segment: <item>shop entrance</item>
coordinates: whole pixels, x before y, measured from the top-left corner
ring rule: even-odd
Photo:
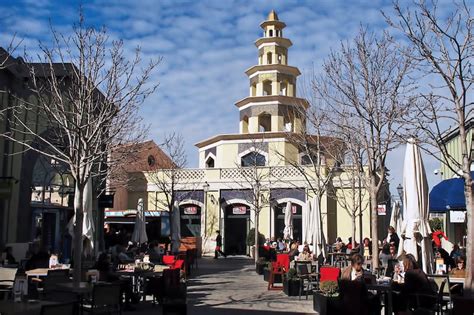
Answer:
[[[285,225],[284,220],[285,215],[284,212],[286,208],[286,203],[282,203],[275,207],[274,212],[274,225],[275,229],[274,234],[275,238],[283,238],[283,233]],[[293,239],[296,240],[302,241],[302,206],[292,203],[293,221]]]
[[[227,255],[247,255],[247,246],[246,241],[249,229],[250,229],[250,210],[248,206],[241,204],[234,204],[226,207],[225,212],[225,220],[224,224],[225,228],[224,243],[224,250]]]
[[[201,236],[201,207],[193,204],[189,204],[180,206],[180,211],[181,237],[197,237]]]

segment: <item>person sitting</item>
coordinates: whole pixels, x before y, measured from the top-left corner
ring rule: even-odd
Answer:
[[[31,253],[31,255],[25,266],[26,271],[39,268],[48,268],[49,266],[49,260],[50,256],[48,252],[43,248],[38,247],[40,245],[35,243],[32,248]]]
[[[349,254],[353,249],[356,249],[359,245],[355,240],[354,243],[354,247],[352,244],[352,237],[349,237],[348,240],[347,249]]]
[[[400,239],[395,230],[393,226],[389,226],[388,231],[388,233],[386,239],[384,240],[384,244],[391,244],[395,245],[395,248],[398,249]]]
[[[277,247],[278,251],[282,251],[281,252],[285,251],[286,247],[285,243],[283,242],[281,238],[278,238],[277,241],[278,246]]]
[[[363,245],[361,247],[363,256],[367,259],[368,258],[372,256],[372,244],[369,238],[365,237],[363,241]]]
[[[464,256],[463,255],[463,254],[461,250],[460,249],[459,245],[455,244],[453,247],[453,249],[450,254],[450,257],[455,260],[456,260],[456,258]]]
[[[298,260],[301,261],[311,261],[312,259],[312,255],[308,244],[303,247],[303,251],[298,255]]]
[[[117,259],[119,264],[124,264],[133,262],[134,260],[126,254],[125,249],[123,246],[118,246],[116,250],[117,250]]]
[[[387,268],[389,259],[393,259],[390,254],[390,245],[388,244],[384,244],[380,254],[379,257],[379,258],[382,263],[382,267]]]
[[[162,258],[157,248],[158,247],[156,242],[150,242],[150,243],[146,252],[147,255],[149,255],[150,262],[156,264],[162,263],[161,262]]]
[[[465,278],[465,272],[466,274],[465,265],[465,261],[463,257],[457,257],[456,260],[456,267],[451,269],[450,273],[450,276],[457,278]]]
[[[340,252],[344,250],[345,246],[345,244],[343,243],[341,238],[339,237],[337,237],[336,241],[333,245],[335,253],[336,252]]]
[[[122,278],[112,273],[112,269],[111,258],[107,253],[101,253],[98,258],[98,260],[96,264],[96,268],[99,272],[99,280],[107,282],[116,282],[120,283],[121,292],[125,297],[125,303],[124,310],[128,310],[130,311],[135,309],[130,305],[132,296],[133,283],[131,278]]]
[[[294,257],[299,255],[298,246],[299,245],[295,242],[290,245],[290,249],[289,253],[290,261],[294,260]]]
[[[5,255],[4,264],[9,265],[16,265],[17,263],[16,259],[15,258],[12,253],[13,250],[11,246],[7,246],[4,251]]]
[[[351,265],[347,267],[342,271],[341,275],[341,279],[348,280],[363,280],[363,279],[365,275],[369,275],[369,273],[363,269],[364,257],[357,253],[352,255],[350,259]]]

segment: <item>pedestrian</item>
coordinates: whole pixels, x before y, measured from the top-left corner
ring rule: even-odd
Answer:
[[[216,240],[215,255],[214,259],[218,259],[218,255],[224,256],[225,258],[227,257],[221,249],[222,247],[222,237],[219,230],[216,231],[217,235]]]

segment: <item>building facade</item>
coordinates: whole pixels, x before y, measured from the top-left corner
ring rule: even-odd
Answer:
[[[259,198],[259,231],[267,238],[283,237],[285,207],[290,201],[293,214],[293,238],[304,242],[307,226],[305,215],[315,194],[311,180],[326,180],[329,175],[328,191],[320,198],[325,238],[331,243],[341,236],[346,242],[351,235],[352,217],[335,198],[347,198],[343,192],[349,185],[343,184],[349,180],[332,180],[332,168],[340,162],[331,152],[321,152],[322,164],[320,170],[308,165],[308,158],[293,138],[306,132],[305,114],[310,105],[307,100],[297,97],[297,79],[300,74],[299,69],[290,65],[289,52],[292,42],[284,36],[284,24],[273,10],[260,25],[264,35],[255,42],[258,54],[258,64],[245,71],[249,79],[249,95],[235,104],[239,111],[239,133],[217,135],[196,144],[199,152],[199,169],[177,169],[174,186],[181,216],[181,236],[193,236],[202,238],[203,252],[213,252],[216,229],[220,230],[224,240],[224,250],[229,254],[249,254],[249,248],[246,242],[249,232],[255,225],[256,202],[255,198]],[[147,210],[167,211],[159,202],[167,197],[154,180],[157,176],[152,172],[146,172],[148,197]],[[370,217],[368,205],[368,194],[363,194],[363,215],[357,218],[356,235],[370,236]],[[385,230],[389,212],[379,225]],[[319,140],[325,142],[335,140],[329,137]],[[256,188],[260,195],[255,197]],[[358,186],[359,193],[362,188]]]

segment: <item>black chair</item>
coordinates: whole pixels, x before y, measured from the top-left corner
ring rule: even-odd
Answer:
[[[305,290],[306,294],[306,299],[308,299],[308,292],[314,290],[315,286],[316,288],[318,284],[317,278],[317,274],[315,274],[311,273],[311,271],[308,267],[308,265],[311,266],[311,264],[306,262],[304,263],[299,263],[295,260],[295,265],[297,273],[298,276],[300,280],[299,293],[299,299],[301,299],[302,291]]]
[[[56,315],[73,314],[77,314],[77,304],[75,303],[61,303],[63,304],[45,305],[41,306],[41,310],[40,314],[43,315]]]
[[[367,315],[369,312],[369,296],[367,288],[363,281],[339,280],[339,288],[341,303],[341,314],[354,315]]]
[[[88,305],[84,305],[82,309],[84,311],[92,314],[111,313],[122,314],[121,301],[121,289],[119,283],[114,283],[112,284],[95,284],[93,288],[92,295],[92,299]]]
[[[163,314],[167,314],[169,312],[174,313],[185,314],[187,313],[186,298],[186,287],[185,283],[181,283],[180,278],[180,269],[165,269],[163,272],[163,276],[161,292],[162,292],[161,301],[162,308]]]

